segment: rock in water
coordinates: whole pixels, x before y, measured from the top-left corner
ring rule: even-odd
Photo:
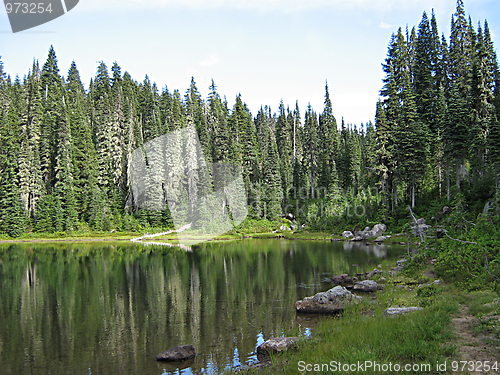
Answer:
[[[196,357],[196,353],[194,347],[191,345],[182,345],[184,346],[179,346],[170,349],[159,354],[156,358],[157,361],[180,361]]]
[[[257,348],[257,354],[266,354],[277,353],[285,351],[289,349],[293,349],[297,348],[298,341],[299,341],[298,337],[277,337],[279,338],[274,338],[266,341]]]
[[[296,302],[295,305],[297,312],[310,313],[320,313],[329,314],[338,312],[344,310],[345,307],[353,302],[355,303],[359,302],[362,298],[354,295],[343,286],[337,286],[327,291],[319,293],[312,297],[307,297],[302,300]]]
[[[353,281],[351,276],[350,276],[347,274],[343,274],[341,275],[337,275],[332,277],[331,280],[335,285],[351,285]]]
[[[354,286],[354,290],[360,291],[363,292],[376,292],[379,287],[377,283],[375,281],[371,280],[365,280],[363,281],[357,282]]]

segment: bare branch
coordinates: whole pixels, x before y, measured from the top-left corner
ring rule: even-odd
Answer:
[[[449,239],[459,242],[469,244],[473,244],[477,245],[477,242],[473,242],[467,241],[462,240],[453,238],[450,236],[445,232],[445,234]]]

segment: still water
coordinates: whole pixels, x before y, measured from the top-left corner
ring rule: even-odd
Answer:
[[[307,335],[311,333],[308,320],[296,315],[294,305],[296,300],[333,287],[323,280],[335,274],[364,272],[374,269],[382,258],[393,258],[405,251],[400,247],[334,242],[247,239],[249,240],[200,244],[191,253],[180,249],[119,243],[26,244],[0,245],[0,371],[1,375],[38,374],[73,375],[174,374],[215,374],[256,361],[255,349],[263,340],[284,335]],[[165,349],[191,343],[198,353],[196,359],[179,368],[155,361],[154,357]]]

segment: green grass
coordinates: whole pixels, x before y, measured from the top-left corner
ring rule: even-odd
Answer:
[[[460,303],[466,305],[470,314],[479,317],[496,311],[500,309],[500,303],[499,299],[498,294],[492,291],[475,291],[467,293],[461,292],[457,292],[459,296]]]
[[[293,232],[289,231],[282,232],[285,237],[285,238],[294,239],[307,239],[326,240],[330,240],[336,238],[343,238],[340,236],[333,236],[332,237],[331,232],[321,232],[302,230],[304,231],[297,231]]]
[[[273,366],[259,370],[250,369],[250,373],[275,374],[297,374],[307,364],[329,364],[333,361],[348,364],[369,361],[381,364],[431,364],[434,372],[436,362],[451,358],[455,352],[450,324],[452,315],[458,313],[459,305],[453,293],[444,292],[442,287],[415,288],[410,290],[388,285],[384,291],[378,291],[376,301],[366,296],[363,303],[347,308],[342,315],[324,318],[313,331],[313,337],[302,341],[297,351],[290,351],[280,355],[273,356]],[[383,317],[383,311],[390,305],[396,304],[408,306],[426,305],[424,310],[396,317]],[[353,373],[373,374],[382,372],[364,367],[363,371]],[[404,372],[419,374],[422,371]],[[299,362],[303,366],[299,369]]]
[[[62,239],[70,241],[78,241],[88,239],[125,240],[130,239],[139,235],[138,233],[128,232],[90,232],[86,231],[84,232],[76,231],[74,232],[36,233],[28,233],[21,235],[23,236],[13,238],[8,236],[1,236],[0,241],[17,241],[21,242],[32,241],[34,242],[41,241],[61,240]]]

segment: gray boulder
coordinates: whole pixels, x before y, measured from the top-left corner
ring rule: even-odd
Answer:
[[[358,231],[353,239],[353,241],[357,241],[366,240],[366,239],[379,237],[387,230],[387,228],[385,224],[377,224],[372,228],[374,229],[369,229],[371,228],[367,227],[362,231]]]
[[[191,345],[184,345],[182,346],[178,346],[165,351],[159,354],[156,358],[157,361],[181,361],[196,357],[196,353],[194,347]]]
[[[298,346],[299,337],[277,337],[279,338],[274,338],[266,341],[262,344],[257,347],[257,353],[260,354],[267,355],[273,353],[279,353],[291,349],[296,349]]]
[[[377,224],[372,228],[371,233],[372,231],[372,237],[376,237],[380,236],[387,230],[387,226],[384,224]]]
[[[344,310],[344,308],[352,303],[358,303],[362,298],[354,295],[343,286],[337,286],[327,291],[319,293],[312,297],[307,297],[295,303],[296,311],[306,313],[318,313],[329,314],[338,312]]]
[[[384,312],[384,316],[394,316],[416,311],[424,309],[420,307],[395,307],[393,308],[387,308]]]
[[[353,237],[353,233],[350,231],[344,231],[342,234],[342,235],[344,238],[348,238]]]
[[[364,292],[374,292],[378,290],[379,286],[375,281],[371,280],[363,280],[365,281],[360,281],[355,284],[353,289],[357,291]]]

